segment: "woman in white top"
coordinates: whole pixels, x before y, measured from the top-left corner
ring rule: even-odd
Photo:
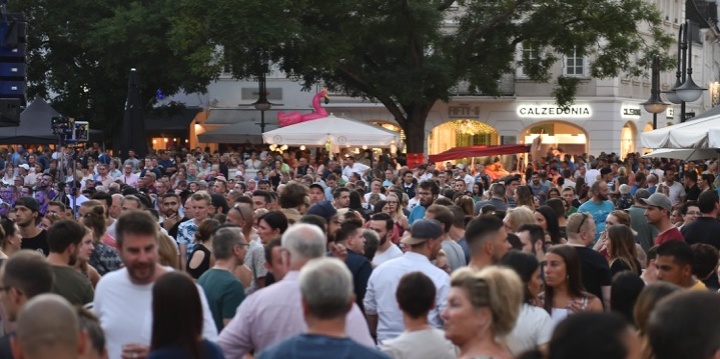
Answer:
[[[542,281],[540,273],[540,264],[537,258],[531,253],[516,251],[509,251],[498,264],[506,266],[514,270],[524,282],[524,293],[525,297],[514,330],[507,336],[507,344],[510,350],[514,355],[518,355],[528,350],[538,349],[542,352],[547,352],[547,346],[553,333],[553,325],[550,316],[544,309],[537,306],[538,296],[542,288]]]
[[[585,291],[581,281],[580,262],[576,249],[568,245],[558,245],[550,247],[546,255],[545,278],[545,290],[541,299],[544,308],[549,313],[555,326],[572,313],[588,311],[603,311],[603,305],[597,297]]]
[[[512,331],[518,317],[523,299],[523,285],[521,280],[513,270],[495,266],[490,266],[477,273],[466,266],[454,272],[451,281],[451,289],[448,295],[447,304],[441,315],[444,321],[445,336],[459,348],[459,359],[476,359],[480,358],[509,359],[514,357],[502,340]]]
[[[15,171],[14,166],[11,162],[7,161],[4,175],[2,179],[2,183],[6,185],[13,185],[14,183]]]

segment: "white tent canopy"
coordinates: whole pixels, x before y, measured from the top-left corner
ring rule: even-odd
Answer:
[[[720,106],[718,106],[688,121],[663,128],[647,132],[641,134],[641,140],[643,147],[650,148],[720,148]]]
[[[720,149],[708,148],[691,148],[683,149],[666,148],[662,149],[658,149],[643,156],[645,158],[663,158],[678,159],[686,161],[692,161],[716,158],[720,157]]]
[[[345,118],[337,117],[331,114],[330,116],[287,126],[263,133],[264,143],[271,144],[297,146],[303,145],[308,146],[325,146],[328,140],[332,146],[353,146],[386,147],[400,144],[400,137],[399,133],[387,130],[379,126]]]
[[[259,124],[251,121],[237,123],[208,131],[207,131],[198,135],[198,141],[202,143],[252,143],[257,144],[261,143],[262,137],[261,129]],[[266,124],[266,128],[274,128],[277,126]]]

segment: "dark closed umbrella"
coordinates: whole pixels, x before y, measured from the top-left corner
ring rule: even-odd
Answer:
[[[137,158],[144,158],[148,152],[148,143],[145,134],[145,129],[143,117],[143,110],[140,99],[140,93],[136,69],[131,69],[128,84],[128,93],[125,106],[124,117],[121,132],[121,137],[120,146],[122,158],[127,159],[129,150],[134,150]]]

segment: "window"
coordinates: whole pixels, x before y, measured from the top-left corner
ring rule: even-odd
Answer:
[[[577,49],[574,49],[573,51],[565,56],[565,74],[571,76],[585,76],[584,69],[585,62],[583,56],[578,53]]]
[[[539,47],[523,43],[520,51],[520,55],[518,67],[518,76],[528,77],[528,72],[524,70],[527,65],[528,67],[537,66],[539,61]]]

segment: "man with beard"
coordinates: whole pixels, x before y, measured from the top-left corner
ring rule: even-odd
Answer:
[[[568,218],[567,223],[567,227],[568,245],[572,246],[576,249],[580,262],[581,282],[586,291],[601,299],[605,308],[609,308],[612,278],[608,262],[604,256],[592,248],[595,231],[595,224],[593,218],[586,213],[575,213]]]
[[[36,191],[41,190],[45,190],[48,194],[48,198],[54,198],[56,194],[52,188],[52,185],[54,181],[54,175],[48,172],[41,174],[38,180],[36,187]]]
[[[81,242],[86,233],[86,228],[80,224],[72,220],[60,220],[52,225],[48,231],[47,240],[50,251],[47,260],[51,264],[55,279],[52,291],[68,300],[72,305],[84,305],[93,301],[94,293],[93,288],[89,280],[72,267],[77,263]]]
[[[654,245],[659,245],[673,240],[684,241],[684,238],[678,228],[673,225],[670,219],[670,215],[672,211],[672,206],[669,198],[665,195],[661,193],[655,193],[648,198],[639,200],[646,205],[645,216],[649,224],[657,228],[658,234],[654,240]]]
[[[15,203],[13,210],[15,214],[15,221],[19,228],[19,232],[22,237],[21,248],[34,250],[40,252],[46,256],[49,254],[49,249],[47,236],[47,232],[43,229],[38,228],[37,225],[39,218],[39,203],[32,197],[20,197]]]
[[[420,219],[424,217],[426,208],[430,206],[437,199],[439,195],[439,188],[436,182],[431,180],[420,182],[418,187],[417,192],[419,199],[419,205],[415,206],[408,217],[408,223],[411,224],[416,220]]]
[[[133,165],[126,163],[123,168],[123,174],[118,178],[121,182],[126,184],[131,187],[137,188],[139,183],[139,178],[138,174],[133,172]]]
[[[174,193],[167,193],[161,197],[159,206],[164,217],[162,223],[160,224],[174,240],[176,238],[179,225],[183,222],[187,220],[180,217],[179,213],[180,203],[180,197]]]
[[[17,190],[15,186],[13,185],[9,185],[0,189],[0,198],[2,199],[3,203],[6,203],[10,205],[10,206],[14,206],[15,200],[16,200]]]
[[[93,311],[97,316],[106,335],[109,358],[145,358],[149,352],[152,316],[152,285],[162,275],[173,269],[158,264],[157,222],[148,212],[132,210],[123,213],[118,219],[117,230],[117,245],[125,268],[104,275],[97,285]],[[217,330],[204,293],[199,289],[203,315],[203,338],[213,342],[217,341]],[[131,348],[125,344],[134,343]]]
[[[672,207],[685,202],[687,196],[685,191],[685,187],[681,184],[675,180],[675,167],[670,167],[665,170],[665,180],[664,185],[669,188],[669,193],[668,198],[670,199]]]
[[[368,228],[369,228],[376,232],[379,238],[379,245],[375,255],[372,260],[373,265],[377,266],[389,260],[402,256],[402,252],[399,247],[395,245],[389,240],[394,224],[393,219],[386,213],[378,213],[373,215],[368,223]]]
[[[438,329],[442,327],[442,320],[440,314],[445,308],[447,303],[446,299],[450,289],[450,278],[446,272],[432,264],[431,260],[435,260],[441,248],[441,238],[445,235],[441,225],[438,221],[431,219],[418,219],[411,227],[411,235],[402,239],[402,243],[410,249],[402,256],[388,261],[374,269],[369,279],[364,299],[364,305],[371,333],[376,335],[377,342],[398,337],[405,329],[402,312],[397,303],[395,293],[401,278],[408,272],[419,271],[426,275],[432,280],[436,287],[435,306],[431,311],[428,317],[430,324]]]
[[[590,189],[592,196],[591,200],[584,202],[578,209],[578,213],[588,213],[593,217],[596,228],[596,232],[594,237],[594,241],[597,242],[601,234],[605,229],[606,226],[605,221],[607,217],[614,209],[614,205],[608,198],[609,189],[607,183],[601,180],[598,180],[593,183]]]
[[[47,212],[47,208],[50,201],[50,198],[46,190],[40,189],[38,189],[34,192],[33,197],[38,201],[39,205],[39,212],[41,216],[44,216]]]
[[[468,266],[474,270],[478,271],[486,267],[497,264],[499,261],[511,247],[507,239],[507,232],[502,221],[497,217],[493,215],[484,215],[475,218],[468,223],[465,234],[466,239],[469,249],[471,258]]]

